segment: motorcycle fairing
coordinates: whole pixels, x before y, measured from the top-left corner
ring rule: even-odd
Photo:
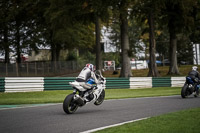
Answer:
[[[186,77],[186,79],[187,83],[192,84],[194,84],[194,82],[191,77]]]

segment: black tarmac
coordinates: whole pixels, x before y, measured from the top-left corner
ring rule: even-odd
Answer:
[[[102,105],[96,106],[91,103],[81,108],[79,108],[75,114],[69,115],[65,114],[62,108],[62,104],[60,104],[45,106],[30,107],[10,109],[0,109],[0,133],[77,133],[97,128],[115,124],[133,120],[142,118],[155,116],[171,112],[187,109],[193,108],[200,107],[200,98],[190,97],[186,99],[182,99],[181,96],[170,96],[168,97],[141,98],[137,98],[118,100],[108,100],[104,101]]]

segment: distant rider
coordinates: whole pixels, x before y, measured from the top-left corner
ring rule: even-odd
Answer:
[[[200,80],[200,73],[198,71],[198,67],[197,66],[193,66],[192,69],[193,70],[188,73],[188,77],[190,77],[194,82],[194,87],[196,90],[196,95],[200,94],[199,93],[199,87],[198,87]]]

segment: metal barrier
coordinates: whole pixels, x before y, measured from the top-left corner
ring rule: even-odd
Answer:
[[[152,77],[131,77],[130,80],[130,87],[131,89],[144,88],[152,88]]]
[[[187,77],[171,77],[171,87],[182,87],[184,85],[186,78]]]
[[[75,77],[48,77],[44,78],[44,90],[71,90],[72,88],[69,84],[69,82],[71,82],[75,80]]]
[[[0,92],[4,92],[5,90],[5,78],[0,78]]]
[[[21,78],[17,77],[6,77],[5,80],[5,90],[3,91],[8,92],[21,92],[36,91],[43,91],[44,89],[44,82],[43,77],[19,77]]]
[[[169,77],[152,77],[152,87],[171,87],[171,78]]]
[[[130,83],[129,78],[106,78],[106,88],[109,89],[117,89],[126,88],[130,88]]]
[[[0,92],[25,92],[32,91],[61,90],[69,90],[73,89],[69,84],[69,82],[75,81],[75,77],[8,77],[2,78],[4,77],[0,78]],[[181,87],[183,86],[185,81],[185,77],[161,77],[157,78],[147,77],[132,77],[130,78],[106,78],[106,89],[129,89],[127,88],[133,89],[142,88],[161,87]]]

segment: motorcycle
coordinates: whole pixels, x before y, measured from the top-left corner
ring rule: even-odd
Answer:
[[[194,93],[194,97],[198,97],[199,95],[199,89],[198,91],[199,85],[196,85],[196,87],[195,87],[195,83],[192,79],[191,77],[186,77],[186,81],[183,87],[182,86],[181,94],[182,98],[186,98],[190,95]]]
[[[87,84],[91,84],[92,86],[92,88],[90,89],[86,89],[82,86],[80,82],[75,81],[73,82],[69,82],[69,83],[73,88],[74,89],[73,93],[68,95],[64,100],[63,104],[63,108],[64,112],[68,114],[72,114],[75,113],[78,108],[83,106],[89,103],[94,102],[94,105],[98,106],[99,105],[103,103],[105,96],[105,87],[106,81],[104,77],[102,75],[100,71],[97,72],[99,72],[98,75],[95,71],[95,75],[97,76],[99,82],[96,85],[93,79],[89,79],[87,82]]]

